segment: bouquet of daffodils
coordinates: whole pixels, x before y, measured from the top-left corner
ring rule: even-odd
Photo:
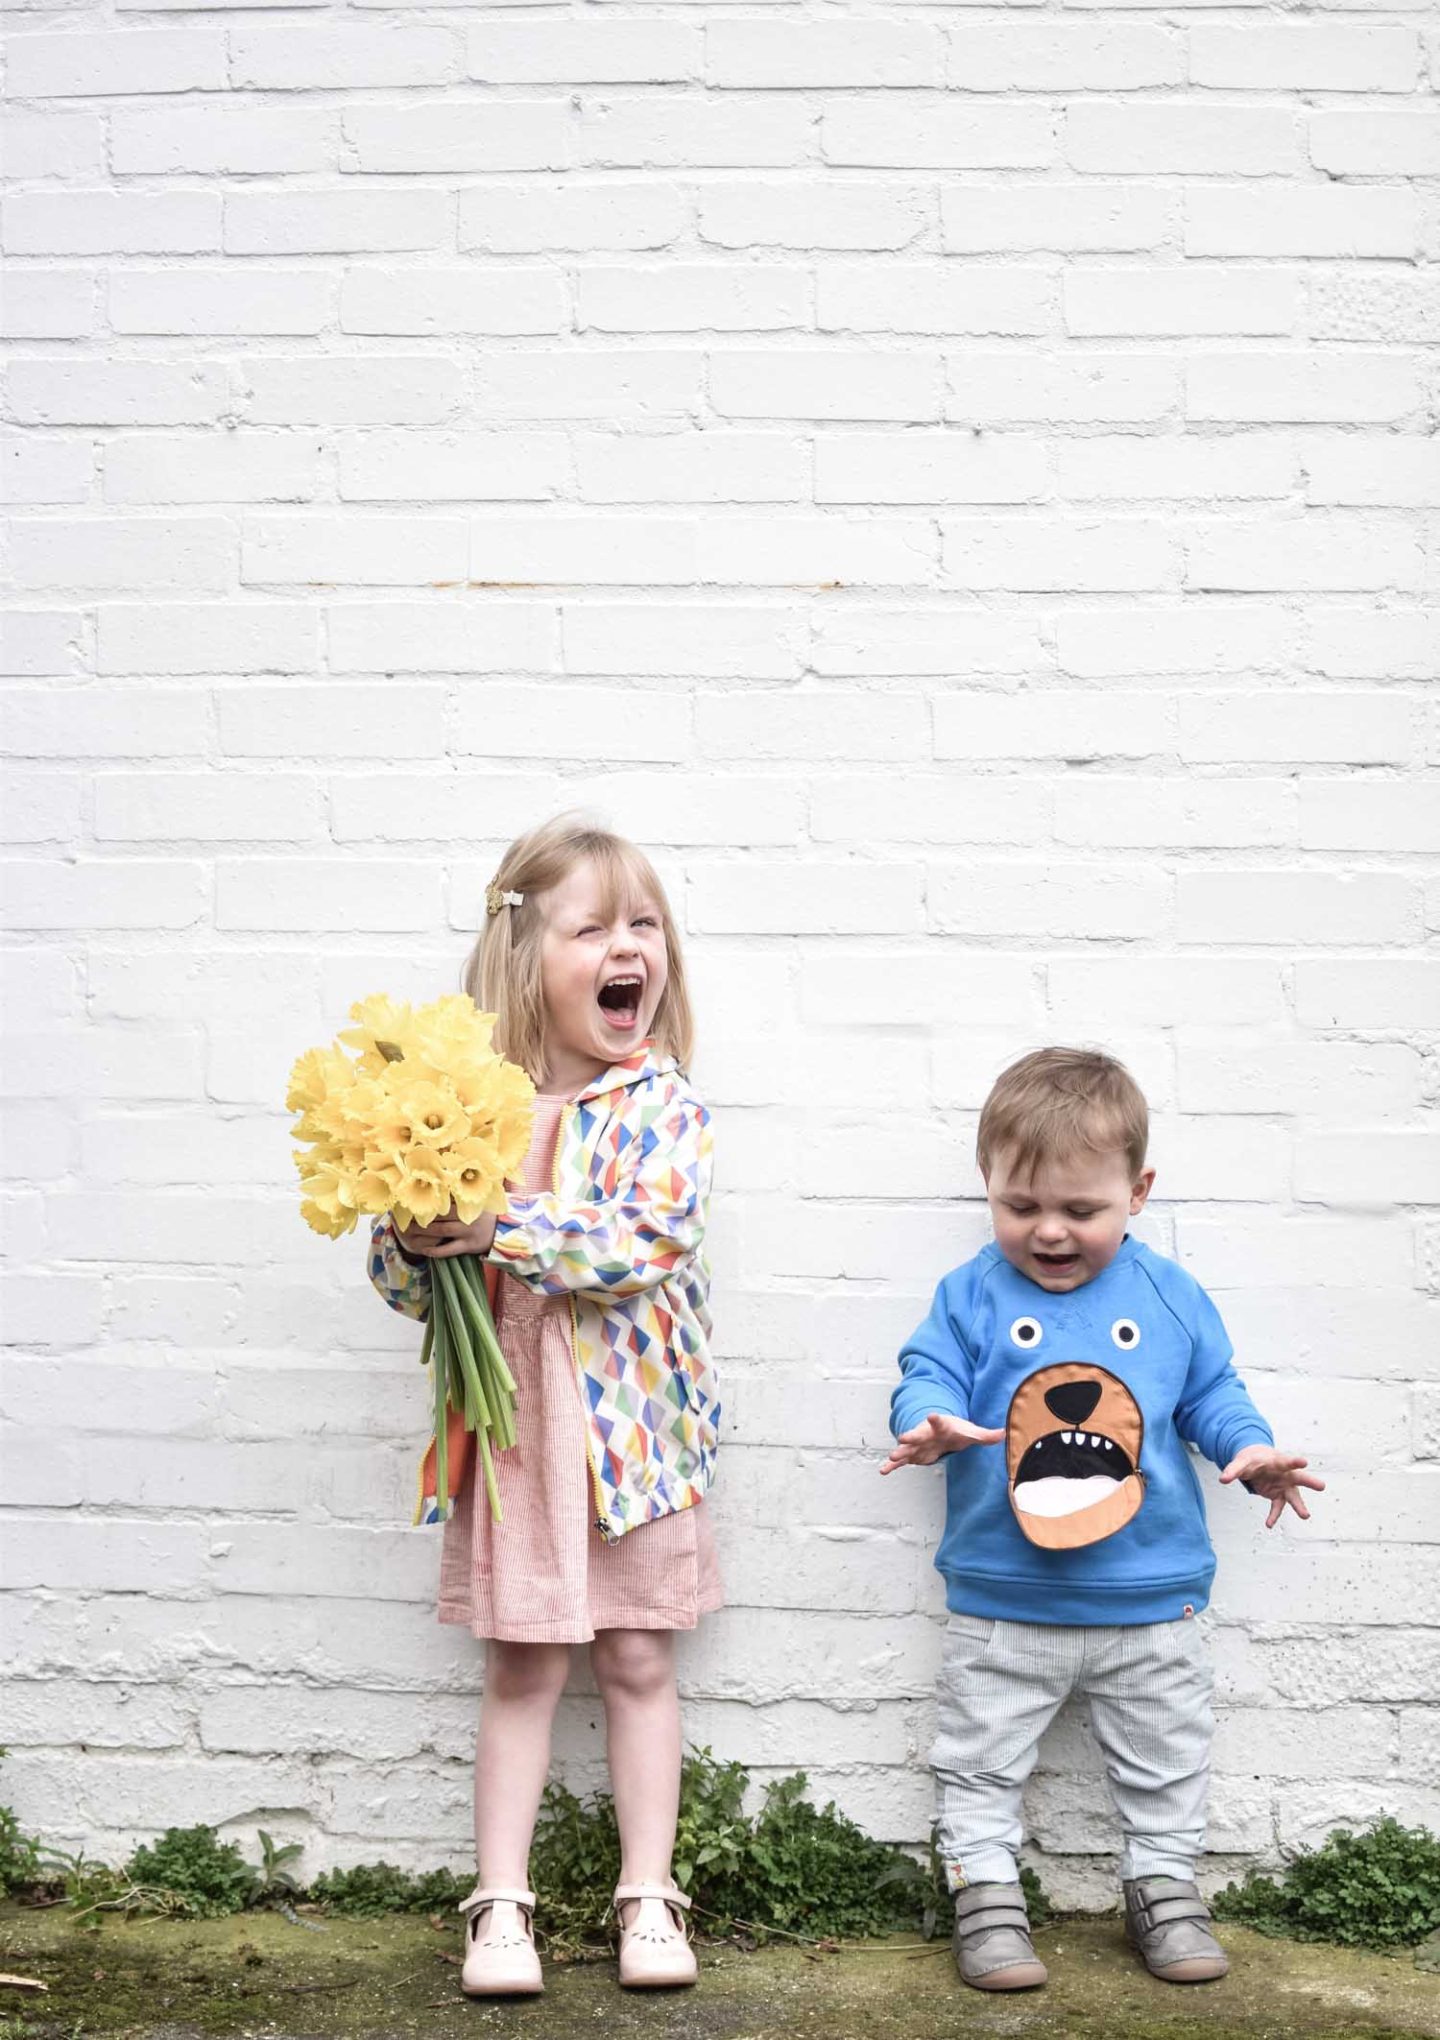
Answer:
[[[313,1229],[334,1239],[352,1232],[360,1216],[391,1214],[400,1225],[427,1224],[449,1212],[469,1225],[483,1213],[504,1210],[504,1179],[520,1170],[530,1142],[535,1087],[525,1072],[491,1048],[494,1016],[478,1012],[469,996],[456,994],[415,1009],[382,995],[358,1001],[335,1045],[305,1052],[293,1065],[285,1105],[294,1113],[302,1215]],[[437,1504],[442,1517],[449,1506],[448,1411],[453,1407],[477,1438],[492,1517],[502,1516],[491,1450],[514,1444],[514,1383],[498,1344],[482,1269],[475,1255],[429,1258],[432,1292],[420,1362],[433,1362]]]

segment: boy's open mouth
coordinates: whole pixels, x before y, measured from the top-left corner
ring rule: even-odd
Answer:
[[[597,996],[598,1002],[610,1025],[624,1029],[632,1028],[637,1021],[643,990],[643,980],[638,975],[626,974],[612,979],[601,988]]]
[[[1086,1508],[1115,1491],[1135,1470],[1125,1450],[1103,1434],[1078,1429],[1049,1432],[1030,1445],[1016,1470],[1014,1487],[1015,1507],[1035,1516],[1052,1517],[1070,1515]]]
[[[1048,1272],[1057,1273],[1071,1272],[1080,1265],[1080,1254],[1074,1252],[1063,1254],[1048,1253],[1035,1250],[1033,1254],[1034,1261]]]

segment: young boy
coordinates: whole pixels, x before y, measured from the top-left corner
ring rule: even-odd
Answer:
[[[1281,1452],[1230,1362],[1232,1349],[1214,1305],[1188,1272],[1128,1236],[1152,1188],[1146,1102],[1127,1070],[1105,1054],[1052,1047],[1024,1057],[1001,1075],[982,1110],[976,1150],[994,1226],[995,1242],[941,1281],[930,1314],[902,1351],[890,1422],[897,1441],[881,1473],[946,1458],[947,1520],[937,1554],[950,1610],[938,1694],[939,1849],[956,1899],[955,1955],[961,1978],[982,1990],[1029,1989],[1047,1981],[1031,1943],[1015,1857],[1021,1838],[1022,1791],[1042,1733],[1071,1691],[1085,1693],[1123,1831],[1126,1929],[1153,1975],[1178,1984],[1211,1980],[1228,1968],[1194,1881],[1208,1786],[1212,1680],[1194,1618],[1207,1602],[1215,1561],[1187,1442],[1269,1503],[1268,1529],[1288,1506],[1305,1519],[1306,1460]]]

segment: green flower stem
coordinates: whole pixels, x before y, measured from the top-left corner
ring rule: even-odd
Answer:
[[[433,1334],[432,1365],[435,1402],[436,1500],[441,1518],[447,1513],[449,1504],[447,1407],[449,1375],[448,1335],[445,1312],[439,1301],[439,1285],[432,1281],[432,1297],[428,1325]]]
[[[443,1433],[446,1405],[462,1411],[466,1427],[475,1434],[492,1519],[503,1520],[492,1447],[503,1449],[515,1443],[513,1400],[516,1384],[500,1349],[479,1263],[473,1255],[434,1257],[430,1263],[432,1306],[426,1327],[433,1327],[433,1352],[436,1375],[437,1465],[437,1505],[443,1514],[448,1505],[448,1457]]]

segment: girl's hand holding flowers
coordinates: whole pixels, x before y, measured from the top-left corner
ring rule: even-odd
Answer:
[[[396,1237],[403,1251],[412,1257],[443,1258],[466,1254],[481,1255],[487,1254],[493,1242],[497,1221],[495,1214],[485,1214],[469,1224],[452,1217],[437,1218],[427,1225],[416,1224],[408,1227],[395,1220]]]

